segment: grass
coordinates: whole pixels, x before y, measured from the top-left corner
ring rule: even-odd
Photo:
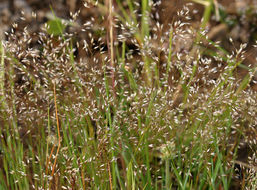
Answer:
[[[253,189],[256,185],[256,157],[254,153],[256,149],[256,93],[249,85],[257,68],[250,69],[248,74],[242,79],[235,78],[235,71],[240,65],[244,58],[243,48],[231,55],[209,39],[210,49],[202,46],[207,40],[203,34],[203,29],[210,20],[213,8],[212,0],[206,5],[200,30],[191,28],[190,20],[186,23],[174,21],[167,31],[161,31],[161,26],[152,20],[151,11],[154,6],[151,1],[144,0],[139,4],[128,1],[117,1],[116,9],[111,9],[111,4],[89,3],[90,8],[99,8],[104,16],[109,16],[109,27],[103,30],[110,39],[105,50],[104,37],[94,33],[92,19],[89,29],[81,28],[81,32],[85,34],[85,40],[67,31],[58,35],[62,30],[50,34],[47,28],[37,35],[38,45],[33,47],[32,38],[25,29],[22,39],[10,32],[8,40],[1,43],[0,50],[1,59],[0,86],[0,97],[1,101],[0,116],[1,127],[0,160],[0,189],[153,189],[230,189],[235,187],[236,177],[241,177],[240,188]],[[190,49],[178,51],[175,46],[179,37],[186,38],[189,33],[195,39]],[[247,161],[239,161],[239,152],[244,145],[249,149]],[[75,49],[82,47],[87,44],[85,57],[76,56]],[[57,24],[61,24],[59,19],[53,14]],[[185,6],[183,15],[188,12]],[[129,9],[123,8],[125,2]],[[103,21],[95,19],[95,23]],[[130,43],[134,45],[132,49]],[[215,74],[216,78],[211,77]]]

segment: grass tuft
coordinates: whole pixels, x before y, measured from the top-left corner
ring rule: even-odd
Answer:
[[[250,85],[255,82],[256,67],[247,68],[247,75],[238,77],[237,71],[246,67],[242,64],[245,58],[246,45],[240,45],[234,52],[230,53],[217,43],[206,37],[206,28],[211,21],[217,1],[193,1],[205,5],[201,24],[195,28],[190,17],[190,9],[186,6],[182,7],[172,22],[165,26],[159,22],[156,10],[160,4],[153,1],[110,0],[108,1],[86,1],[85,10],[97,10],[94,16],[85,21],[77,20],[79,13],[71,14],[72,21],[67,22],[53,14],[53,20],[48,22],[37,34],[31,34],[27,28],[21,31],[12,30],[7,34],[7,39],[0,44],[0,136],[0,189],[133,189],[232,189],[236,187],[252,189],[256,188],[256,96],[256,92]]]

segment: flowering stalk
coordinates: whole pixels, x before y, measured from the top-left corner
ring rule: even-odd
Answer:
[[[114,49],[113,45],[114,41],[113,36],[113,25],[112,8],[112,0],[110,0],[108,1],[109,9],[108,7],[109,11],[109,17],[108,15],[109,21],[109,35],[107,39],[109,56],[111,65],[111,74],[112,82],[112,86],[114,97],[116,97],[115,88],[115,76],[114,72],[115,68],[114,63]]]

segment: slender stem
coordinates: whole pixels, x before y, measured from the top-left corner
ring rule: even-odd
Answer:
[[[56,155],[54,162],[54,163],[51,176],[52,176],[54,175],[55,167],[57,160],[58,155],[61,143],[60,138],[60,131],[59,122],[58,115],[57,104],[56,97],[56,93],[55,82],[54,85],[54,101],[55,105],[56,117],[57,126],[58,136],[58,145]]]
[[[166,187],[167,190],[170,189],[170,183],[171,185],[170,176],[170,163],[169,158],[166,158],[165,161],[165,175],[166,173],[165,177]]]
[[[109,162],[107,163],[108,169],[109,179],[110,185],[110,189],[112,190],[113,189],[112,186],[112,178],[110,169],[110,165]]]
[[[112,69],[111,71],[112,85],[112,86],[114,97],[116,97],[115,88],[115,79],[114,68],[115,70],[114,61],[114,49],[113,42],[114,44],[113,31],[113,18],[112,13],[113,15],[112,9],[113,5],[112,0],[110,0],[108,1],[109,9],[109,38],[108,43],[109,43],[108,47],[110,48],[109,51],[110,60]]]

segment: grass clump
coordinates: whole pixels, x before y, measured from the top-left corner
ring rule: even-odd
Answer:
[[[64,32],[49,32],[49,26],[43,27],[38,34],[31,34],[27,28],[22,31],[12,30],[1,44],[1,62],[0,83],[1,87],[0,132],[1,138],[0,151],[0,188],[5,189],[159,189],[229,189],[235,186],[237,177],[241,179],[240,187],[251,189],[256,186],[256,93],[249,85],[253,78],[256,68],[249,69],[249,73],[243,79],[235,77],[235,71],[244,59],[244,44],[232,54],[223,51],[222,47],[207,39],[204,28],[195,29],[191,26],[188,6],[179,11],[178,15],[187,21],[175,20],[166,28],[151,15],[158,4],[145,0],[140,2],[129,1],[117,1],[117,7],[110,12],[110,6],[95,2],[85,3],[85,7],[100,9],[102,15],[96,18],[91,18],[80,26],[65,26],[58,17],[58,24],[62,24]],[[204,19],[204,27],[210,18],[211,2],[206,8]],[[102,27],[104,20],[100,18],[107,15],[113,20]],[[71,23],[78,23],[75,19],[80,13],[71,15],[74,19]],[[111,22],[115,32],[109,31]],[[246,150],[245,155],[240,155]]]

